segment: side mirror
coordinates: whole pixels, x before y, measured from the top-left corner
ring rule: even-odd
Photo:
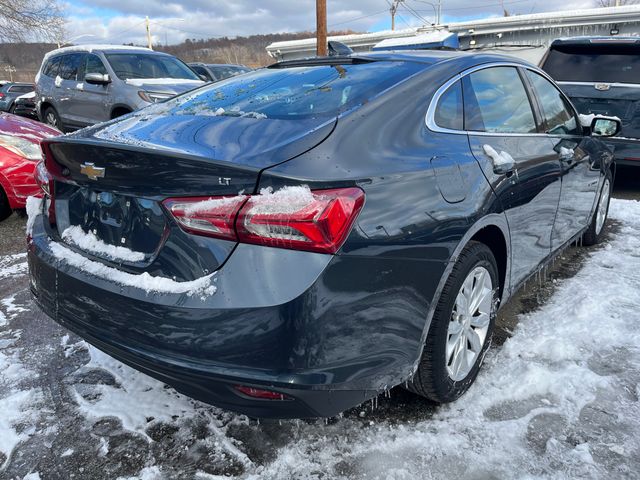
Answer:
[[[85,75],[84,81],[90,84],[101,85],[106,85],[112,82],[108,74],[90,73]]]
[[[199,78],[205,82],[209,82],[211,81],[206,75],[202,74],[198,74]]]
[[[621,128],[621,121],[616,117],[611,117],[597,116],[592,119],[591,125],[591,132],[592,136],[607,137],[612,137],[616,135],[620,132]]]

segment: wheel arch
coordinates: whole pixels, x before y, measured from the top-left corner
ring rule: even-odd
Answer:
[[[112,106],[110,113],[110,119],[114,119],[120,116],[133,112],[134,109],[133,109],[129,106],[125,104],[116,104]]]
[[[498,266],[501,285],[499,295],[501,305],[509,298],[511,289],[509,272],[511,267],[511,241],[507,219],[505,213],[491,213],[480,218],[466,232],[456,246],[439,281],[438,286],[429,307],[422,335],[419,351],[408,379],[409,381],[417,370],[435,311],[437,305],[445,285],[458,258],[463,249],[472,241],[477,241],[487,245],[494,255]]]

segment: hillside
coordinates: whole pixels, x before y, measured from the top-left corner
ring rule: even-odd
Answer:
[[[209,63],[236,63],[245,64],[253,67],[264,66],[274,61],[266,54],[265,47],[272,42],[308,38],[314,35],[313,31],[292,33],[272,34],[230,38],[224,37],[205,40],[187,40],[181,44],[165,46],[155,45],[154,49],[172,54],[187,62],[195,61]],[[56,48],[56,44],[38,43],[0,43],[0,79],[11,79],[22,81],[32,81],[40,66],[44,54]],[[331,32],[331,35],[354,33],[349,31]],[[15,68],[13,72],[8,71],[10,67]]]

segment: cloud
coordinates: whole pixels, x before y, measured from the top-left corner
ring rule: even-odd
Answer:
[[[236,0],[223,2],[206,0],[185,0],[180,2],[156,0],[70,0],[67,5],[68,23],[67,27],[69,39],[84,35],[75,43],[105,42],[146,44],[145,16],[149,16],[154,43],[177,43],[188,39],[224,36],[242,36],[258,34],[315,30],[315,0]],[[388,0],[328,0],[328,23],[330,29],[368,31],[389,28]],[[485,0],[483,8],[476,8],[476,4],[463,0],[446,0],[443,7],[443,13],[447,21],[503,14],[498,0]],[[593,7],[593,0],[548,0],[544,3],[527,0],[505,0],[504,5],[512,14],[521,14],[541,11],[540,3],[546,11]],[[401,28],[420,25],[426,20],[433,21],[434,12],[429,3],[421,0],[406,0],[406,6],[401,6],[398,12],[397,25]]]

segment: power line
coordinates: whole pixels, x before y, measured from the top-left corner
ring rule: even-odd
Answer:
[[[351,22],[379,15],[383,13],[387,13],[388,9],[385,9],[380,11],[373,13],[352,18],[351,19],[335,23],[329,25],[329,27],[340,25],[347,23],[351,23]]]

